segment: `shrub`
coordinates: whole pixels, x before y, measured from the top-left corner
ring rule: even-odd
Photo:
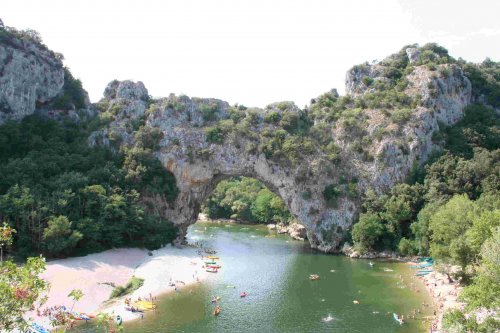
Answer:
[[[271,123],[275,124],[279,122],[281,118],[281,116],[278,112],[274,111],[274,112],[267,113],[264,117],[264,121],[267,123]]]
[[[223,142],[224,138],[223,132],[222,132],[221,128],[220,128],[216,126],[214,127],[209,127],[205,129],[205,133],[207,142],[219,144]]]
[[[326,201],[328,206],[333,207],[335,207],[337,203],[337,199],[340,194],[340,191],[336,185],[332,184],[325,186],[323,193],[324,198]]]
[[[138,278],[134,276],[127,282],[128,283],[124,286],[119,286],[115,287],[111,293],[110,298],[110,299],[120,297],[129,294],[138,289],[144,284],[144,279]]]
[[[368,87],[371,86],[374,81],[374,79],[368,76],[364,76],[362,79],[362,83]]]
[[[390,117],[393,122],[398,124],[402,124],[408,121],[411,117],[412,113],[411,109],[403,108],[405,109],[399,109],[395,110],[391,113]]]
[[[53,103],[53,107],[57,109],[61,109],[66,110],[75,108],[76,109],[81,109],[85,107],[85,97],[86,95],[83,89],[82,84],[80,80],[74,78],[68,68],[64,67],[64,82],[62,95],[58,96]]]
[[[199,107],[200,112],[202,113],[202,117],[204,121],[212,121],[216,119],[217,111],[217,105],[216,104],[212,105],[208,105],[204,104]]]

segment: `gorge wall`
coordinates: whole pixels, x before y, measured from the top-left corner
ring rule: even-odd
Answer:
[[[308,109],[302,110],[290,102],[274,103],[263,109],[232,106],[221,100],[172,95],[151,101],[143,84],[127,81],[110,83],[101,102],[113,119],[107,127],[93,134],[90,139],[91,144],[110,144],[110,139],[122,146],[132,146],[134,142],[133,129],[130,125],[134,120],[142,119],[146,127],[162,138],[154,148],[155,155],[176,178],[179,194],[172,205],[157,198],[154,203],[162,208],[165,215],[180,227],[182,237],[188,226],[195,222],[202,204],[221,180],[234,176],[246,176],[258,179],[283,199],[290,211],[306,229],[311,246],[326,252],[337,252],[360,209],[359,197],[368,189],[381,193],[405,179],[415,165],[425,162],[431,152],[439,147],[439,142],[433,142],[433,135],[442,126],[449,126],[460,120],[471,97],[471,84],[456,64],[443,64],[432,70],[426,66],[416,64],[408,74],[404,75],[405,87],[398,93],[400,98],[406,99],[404,106],[393,108],[376,108],[357,105],[377,89],[373,82],[391,82],[386,72],[387,66],[382,62],[377,64],[357,66],[349,71],[346,78],[347,96],[340,97],[334,90],[314,100]],[[344,105],[340,112],[332,111],[339,103]],[[329,100],[335,107],[321,106]]]
[[[58,56],[40,43],[35,41],[38,35],[15,31],[9,31],[0,28],[0,124],[8,120],[19,120],[26,116],[34,113],[37,105],[49,102],[61,93],[64,83],[64,71],[62,62]]]

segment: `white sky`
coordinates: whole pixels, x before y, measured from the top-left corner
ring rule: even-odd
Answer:
[[[229,102],[262,107],[272,102],[287,100],[293,100],[301,107],[320,94],[335,87],[343,94],[345,72],[355,64],[383,58],[408,44],[435,41],[447,48],[453,56],[476,62],[482,61],[487,56],[496,61],[500,60],[500,1],[494,0],[329,0],[70,0],[0,0],[0,16],[6,25],[22,29],[31,28],[40,32],[46,44],[53,50],[64,54],[66,64],[83,83],[93,101],[99,100],[107,83],[113,79],[142,80],[154,97],[184,93],[190,96],[220,98]]]

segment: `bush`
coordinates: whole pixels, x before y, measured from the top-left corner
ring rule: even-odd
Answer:
[[[272,112],[265,114],[264,119],[265,122],[270,123],[276,124],[277,123],[280,121],[281,117],[280,113],[279,113],[275,111],[273,112]]]
[[[399,243],[398,247],[398,251],[400,255],[405,256],[417,255],[417,251],[415,245],[413,241],[406,238],[402,238]]]
[[[406,109],[399,109],[395,110],[391,113],[390,117],[393,122],[398,124],[402,124],[406,122],[411,118],[412,112],[410,109],[404,108]]]
[[[323,193],[324,198],[326,201],[328,206],[333,207],[335,207],[337,203],[337,199],[340,194],[340,191],[336,185],[332,184],[325,187]]]
[[[374,81],[374,79],[368,76],[364,76],[362,79],[363,84],[367,86],[367,87],[371,86],[371,85]]]
[[[64,67],[64,82],[62,94],[54,100],[53,105],[54,109],[60,109],[67,110],[75,108],[76,109],[81,109],[85,107],[85,100],[86,94],[79,79],[75,79],[72,75],[68,68]]]
[[[208,105],[204,104],[199,107],[200,112],[202,113],[202,117],[204,121],[211,121],[216,120],[217,116],[217,105]]]
[[[205,129],[205,133],[207,142],[212,143],[219,144],[223,142],[224,140],[224,136],[221,128],[217,126],[213,127],[209,127]]]
[[[110,298],[110,299],[120,297],[129,294],[138,289],[144,284],[144,279],[138,278],[134,276],[127,283],[125,286],[119,286],[115,287],[111,293]]]

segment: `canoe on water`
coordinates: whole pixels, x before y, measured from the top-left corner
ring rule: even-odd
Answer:
[[[221,309],[218,305],[213,312],[213,314],[214,316],[218,316],[220,314],[221,310]]]
[[[47,329],[42,326],[35,323],[34,322],[30,328],[30,331],[36,333],[50,333],[48,329]]]

